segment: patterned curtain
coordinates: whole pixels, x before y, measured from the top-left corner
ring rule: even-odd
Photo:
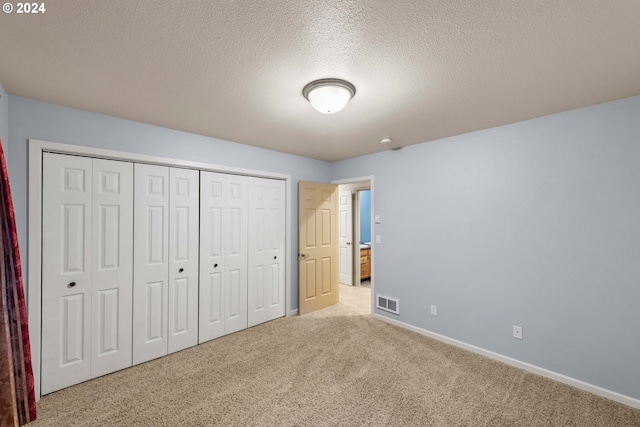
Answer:
[[[1,240],[0,249],[0,378],[0,427],[24,425],[36,419],[36,405],[27,320],[27,314],[23,288],[21,267],[14,213],[4,152],[0,140],[0,236]]]

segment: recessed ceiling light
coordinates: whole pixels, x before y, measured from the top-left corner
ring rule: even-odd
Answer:
[[[385,138],[380,141],[381,144],[387,144],[392,142],[392,139],[390,138]]]
[[[303,95],[317,111],[326,114],[330,114],[335,113],[343,109],[349,101],[356,93],[356,89],[354,85],[344,80],[331,78],[316,80],[307,84],[302,91]]]

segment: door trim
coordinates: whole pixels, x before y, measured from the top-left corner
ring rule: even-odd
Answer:
[[[372,239],[371,246],[371,291],[370,312],[372,316],[374,315],[375,291],[375,280],[376,276],[375,271],[375,254],[376,252],[374,240],[374,187],[374,175],[369,175],[367,176],[363,176],[330,181],[331,184],[338,184],[336,185],[359,183],[357,182],[368,181],[371,193],[371,207],[370,212],[371,222],[370,220],[371,228],[371,235]],[[356,276],[359,279],[359,270]]]
[[[28,212],[27,239],[28,243],[27,264],[27,295],[29,331],[36,400],[41,398],[41,351],[42,269],[42,159],[43,152],[84,156],[88,157],[191,169],[284,180],[286,189],[285,220],[285,317],[294,314],[291,307],[291,268],[292,264],[291,223],[291,175],[183,160],[76,145],[33,139],[28,140]]]

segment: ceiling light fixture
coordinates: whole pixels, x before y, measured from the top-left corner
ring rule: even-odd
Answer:
[[[349,101],[356,93],[356,89],[354,85],[344,80],[331,78],[316,80],[307,84],[302,91],[303,95],[317,111],[326,114],[330,114],[335,113],[343,109]]]

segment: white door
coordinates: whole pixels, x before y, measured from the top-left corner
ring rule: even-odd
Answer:
[[[138,364],[167,354],[168,272],[169,168],[151,165],[135,164],[134,217],[134,282],[133,305],[133,365]]]
[[[340,283],[347,285],[353,285],[353,255],[352,222],[352,195],[350,190],[340,190],[339,193],[338,209],[339,213],[339,276]]]
[[[248,274],[248,326],[250,327],[285,315],[284,249],[285,229],[285,182],[280,180],[257,178],[249,178],[249,185]]]
[[[247,270],[248,256],[247,243],[248,177],[201,171],[201,182],[200,220],[201,226],[200,265],[200,321],[199,342],[204,342],[223,335],[247,328]]]
[[[268,209],[267,213],[268,217],[267,240],[269,267],[269,287],[267,291],[267,296],[268,320],[272,320],[276,318],[285,316],[285,249],[286,227],[286,192],[285,181],[279,180],[269,180],[267,205]]]
[[[199,286],[200,290],[199,305],[199,342],[202,343],[224,335],[224,299],[223,272],[225,240],[224,225],[224,212],[226,192],[226,176],[223,174],[201,171],[200,177],[200,245]]]
[[[269,277],[270,271],[269,252],[267,248],[268,230],[268,207],[267,203],[269,180],[260,178],[249,178],[249,209],[248,218],[249,224],[248,239],[248,326],[250,327],[268,321],[267,295],[270,290]]]
[[[247,278],[248,252],[247,243],[248,180],[247,176],[226,175],[226,193],[224,213],[224,225],[223,230],[226,235],[224,252],[225,256],[223,268],[224,272],[224,333],[228,334],[247,328]]]
[[[41,392],[45,394],[89,379],[91,374],[91,207],[91,159],[82,157],[43,153],[42,276],[42,367]]]
[[[198,341],[198,257],[199,235],[199,172],[194,170],[170,168],[169,213],[169,266],[168,331],[168,354],[196,345]]]
[[[132,312],[133,260],[133,164],[128,162],[92,159],[92,225],[90,234],[92,238],[91,253],[92,277],[91,378],[97,377],[130,366],[132,362]]]

